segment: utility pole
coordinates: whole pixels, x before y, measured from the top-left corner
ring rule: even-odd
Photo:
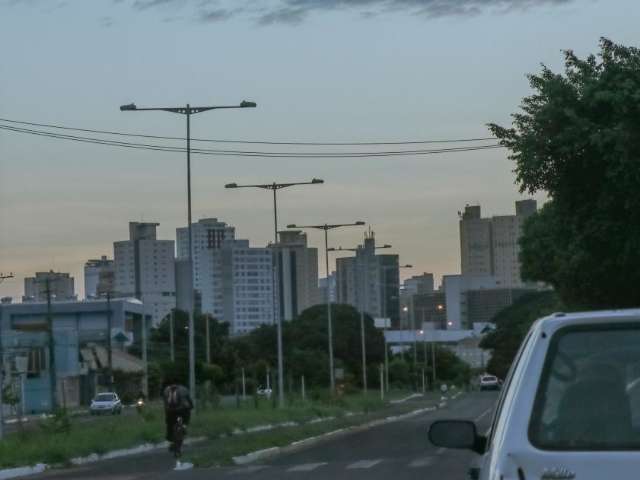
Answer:
[[[113,372],[112,349],[112,322],[111,299],[111,292],[107,292],[106,296],[107,304],[107,342],[108,364],[108,383],[110,387],[110,390],[112,390],[113,384]]]
[[[244,402],[246,399],[246,382],[245,371],[244,366],[241,370],[242,376],[242,396]]]
[[[0,440],[4,439],[4,413],[3,402],[4,398],[3,393],[4,377],[3,379],[4,367],[4,363],[2,347],[2,319],[0,315]],[[5,274],[0,273],[0,284],[6,279],[14,278],[13,273]]]
[[[325,247],[325,260],[327,283],[326,301],[328,340],[329,365],[330,381],[330,390],[332,395],[336,394],[335,385],[335,373],[334,368],[333,345],[332,319],[331,310],[329,258],[328,235],[328,231],[338,228],[352,226],[361,226],[365,225],[365,221],[357,221],[353,223],[343,224],[326,224],[299,226],[295,224],[289,224],[286,228],[294,229],[298,228],[303,229],[315,229],[324,231]]]
[[[141,325],[142,329],[142,364],[143,368],[142,387],[142,392],[145,398],[149,398],[149,366],[147,360],[147,317],[145,314],[144,302],[142,305],[142,321]]]
[[[50,279],[47,275],[45,279],[45,283],[47,299],[47,320],[49,344],[49,370],[51,394],[51,409],[56,411],[57,405],[57,382],[55,360],[55,344],[51,298],[51,292]]]
[[[206,346],[206,360],[207,364],[211,364],[211,356],[210,333],[210,319],[208,315],[204,315],[205,324]]]
[[[283,309],[278,310],[278,298],[277,294],[278,276],[278,253],[276,248],[278,244],[278,225],[277,202],[277,191],[281,189],[287,188],[299,185],[310,185],[323,184],[324,180],[315,178],[308,182],[300,182],[282,183],[274,182],[266,184],[261,184],[239,185],[236,183],[225,184],[225,188],[231,189],[242,188],[258,188],[266,190],[271,190],[273,194],[274,222],[274,245],[272,270],[273,292],[273,314],[277,332],[278,391],[278,403],[280,408],[284,408],[284,386],[283,381],[284,377],[282,327],[283,316],[284,314]]]
[[[133,103],[121,106],[120,111],[163,111],[178,114],[185,115],[186,119],[187,186],[187,209],[188,231],[188,245],[189,249],[188,253],[190,277],[189,280],[189,301],[188,305],[189,325],[188,335],[189,343],[189,388],[195,411],[196,403],[195,353],[195,337],[194,315],[195,293],[193,283],[193,252],[192,229],[191,174],[191,150],[190,119],[191,115],[211,110],[218,109],[255,108],[257,103],[242,101],[239,105],[219,106],[203,106],[193,107],[187,103],[185,107],[165,107],[139,108]]]
[[[175,362],[175,357],[174,334],[174,327],[175,309],[172,309],[170,313],[169,324],[170,333],[169,331],[170,341],[170,358],[172,363]]]

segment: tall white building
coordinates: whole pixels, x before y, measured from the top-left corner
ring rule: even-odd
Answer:
[[[175,306],[176,299],[175,274],[175,244],[173,240],[157,240],[156,229],[159,223],[149,223],[129,222],[129,240],[114,242],[115,296],[134,296],[143,302],[146,314],[152,316],[154,325],[159,323]]]
[[[91,259],[86,262],[84,266],[84,293],[86,299],[99,297],[109,293],[113,293],[115,276],[114,261],[106,257],[108,256],[103,256],[99,259]]]
[[[211,314],[219,320],[229,322],[232,335],[247,333],[261,325],[274,323],[274,282],[272,249],[251,247],[248,240],[235,240],[235,228],[212,217],[192,224],[193,246],[193,275],[194,287],[199,293],[201,312]],[[177,249],[179,258],[183,259],[188,256],[188,228],[177,228]]]
[[[48,285],[52,301],[65,301],[76,300],[74,288],[74,278],[68,273],[55,272],[52,270],[48,272],[36,272],[35,277],[26,277],[24,280],[24,291],[23,302],[32,302],[30,301],[42,302],[47,301],[47,283]]]
[[[524,222],[529,216],[536,212],[537,204],[535,200],[530,199],[516,202],[516,215],[496,216],[489,218],[482,218],[480,206],[466,206],[459,223],[460,229],[461,273],[465,276],[494,276],[501,287],[524,287],[525,285],[521,278],[519,256],[520,249],[518,243]]]
[[[306,234],[296,230],[279,232],[279,243],[275,245],[276,251],[278,306],[284,320],[289,321],[306,309],[321,302],[318,284],[318,249],[308,247]]]
[[[364,306],[364,311],[375,318],[389,318],[392,326],[396,329],[400,324],[400,310],[399,259],[398,255],[380,255],[375,253],[375,232],[367,232],[363,244],[358,246],[354,257],[345,257],[336,259],[337,287],[337,302],[351,305],[358,310]]]

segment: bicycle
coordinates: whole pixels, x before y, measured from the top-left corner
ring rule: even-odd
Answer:
[[[184,442],[184,438],[186,434],[186,426],[184,425],[183,416],[178,416],[176,420],[175,424],[173,428],[173,435],[172,450],[177,462],[179,463],[182,452],[182,447]]]

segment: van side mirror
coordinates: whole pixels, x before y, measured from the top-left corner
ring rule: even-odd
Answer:
[[[486,443],[486,437],[478,435],[474,422],[463,420],[440,420],[432,423],[429,429],[428,436],[432,444],[445,448],[460,449],[468,449],[480,454],[485,453]]]

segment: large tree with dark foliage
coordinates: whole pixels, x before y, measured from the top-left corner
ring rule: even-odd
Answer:
[[[599,53],[581,60],[571,51],[565,51],[565,73],[555,73],[543,66],[541,74],[528,76],[534,93],[523,100],[520,112],[514,114],[511,129],[491,124],[490,129],[510,151],[509,157],[515,162],[515,173],[521,192],[546,192],[551,200],[526,222],[521,240],[522,273],[526,279],[545,282],[555,288],[564,302],[571,308],[600,308],[637,306],[640,302],[640,166],[640,50],[601,39]]]

